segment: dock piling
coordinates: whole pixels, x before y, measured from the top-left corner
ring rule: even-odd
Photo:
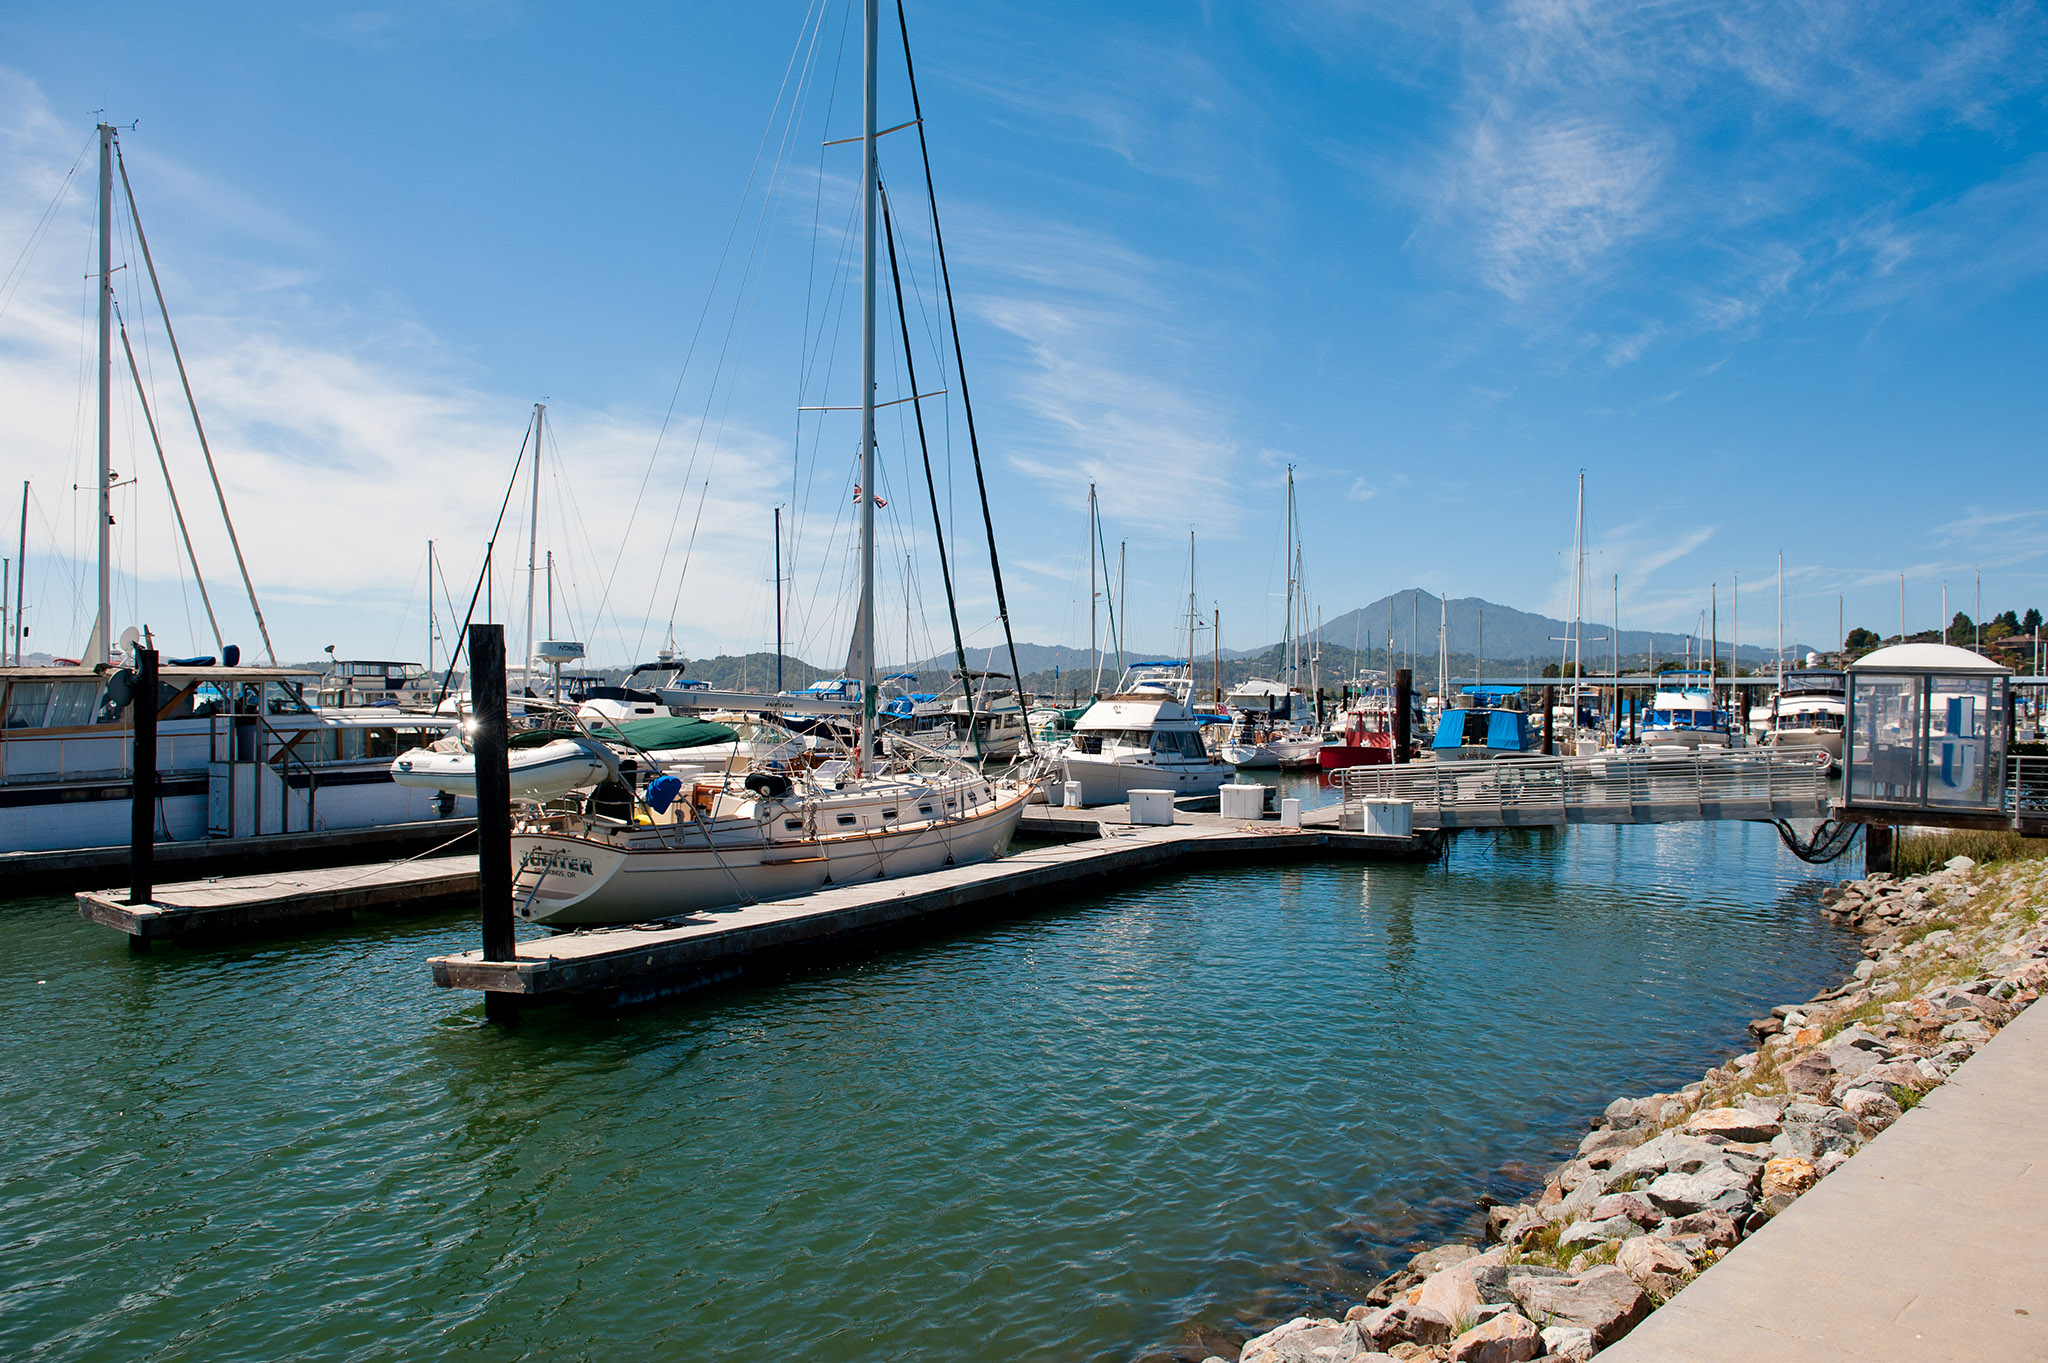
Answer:
[[[1544,716],[1543,720],[1541,753],[1545,756],[1553,755],[1555,750],[1554,740],[1555,712],[1557,690],[1556,686],[1544,686],[1543,693]]]
[[[509,961],[515,959],[510,838],[511,828],[508,752],[508,719],[503,625],[472,624],[469,633],[472,711],[475,728],[472,737],[477,791],[479,879],[483,959],[490,961]],[[517,1021],[518,1001],[503,993],[485,991],[486,1020],[509,1024]]]
[[[1409,761],[1412,741],[1412,728],[1410,710],[1413,699],[1413,671],[1408,668],[1397,668],[1394,673],[1393,763],[1405,763]]]
[[[133,739],[131,801],[130,905],[150,905],[154,890],[154,844],[157,780],[157,722],[159,695],[159,653],[153,648],[136,649],[134,686],[131,703]],[[147,950],[147,940],[131,936],[131,949]]]
[[[1890,825],[1872,823],[1864,825],[1864,874],[1889,873],[1893,870],[1894,828]]]

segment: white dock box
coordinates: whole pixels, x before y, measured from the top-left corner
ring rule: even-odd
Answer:
[[[1297,829],[1302,826],[1302,801],[1293,797],[1280,801],[1280,822],[1283,827]]]
[[[1374,797],[1364,799],[1344,811],[1348,817],[1353,807],[1358,811],[1356,831],[1378,836],[1407,838],[1413,835],[1413,801]]]
[[[1255,784],[1225,784],[1219,790],[1220,812],[1223,818],[1256,820],[1264,817],[1267,786]]]
[[[1165,826],[1175,824],[1174,791],[1135,789],[1129,795],[1129,821],[1132,825]]]
[[[1082,783],[1075,781],[1067,781],[1062,784],[1062,807],[1069,809],[1079,809],[1083,807],[1082,790]]]

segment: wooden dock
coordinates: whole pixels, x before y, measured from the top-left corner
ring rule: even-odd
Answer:
[[[575,931],[520,941],[511,960],[486,960],[476,951],[431,958],[435,984],[474,989],[523,1004],[564,998],[611,1008],[649,1002],[736,976],[757,963],[842,950],[848,940],[1013,912],[1037,895],[1072,896],[1114,880],[1249,859],[1350,856],[1387,860],[1427,860],[1441,844],[1438,836],[1383,837],[1316,826],[1287,830],[1274,821],[1248,822],[1183,811],[1171,827],[1136,827],[1121,823],[1123,807],[1078,811],[1033,807],[1024,832],[1067,834],[1073,841],[1021,849],[998,861],[825,890],[794,900],[764,902],[652,924]]]
[[[480,872],[473,852],[374,865],[298,870],[200,880],[156,887],[152,904],[132,905],[123,890],[81,891],[76,896],[81,917],[125,933],[133,946],[184,938],[219,938],[239,934],[314,927],[348,920],[357,911],[385,908],[414,908],[478,897]]]

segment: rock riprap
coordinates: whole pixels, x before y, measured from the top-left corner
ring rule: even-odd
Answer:
[[[1985,867],[1959,856],[1938,872],[1903,880],[1880,874],[1822,891],[1823,912],[1868,938],[1852,979],[1804,1003],[1780,1005],[1747,1026],[1758,1044],[1675,1093],[1617,1099],[1591,1121],[1591,1132],[1526,1205],[1491,1207],[1485,1216],[1489,1246],[1453,1244],[1425,1249],[1373,1288],[1342,1320],[1299,1317],[1244,1344],[1238,1363],[1376,1363],[1389,1359],[1487,1363],[1585,1359],[1617,1340],[1745,1237],[1787,1207],[1945,1080],[2048,985],[2048,928],[2039,911],[2048,894],[2048,863],[2028,861]]]

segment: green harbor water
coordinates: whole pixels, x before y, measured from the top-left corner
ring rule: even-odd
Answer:
[[[10,948],[0,963],[0,1020],[11,1056],[0,1104],[0,1356],[9,1359],[546,1359],[1063,1360],[1204,1357],[1274,1318],[1352,1301],[1397,1252],[1471,1227],[1479,1196],[1525,1193],[1611,1097],[1678,1085],[1745,1046],[1744,1020],[1841,977],[1857,952],[1817,914],[1814,893],[1841,872],[1794,862],[1768,827],[1730,824],[1463,835],[1437,864],[1254,866],[1146,882],[611,1019],[543,1010],[509,1033],[482,1027],[475,996],[433,989],[422,961],[475,940],[467,917],[375,918],[323,935],[137,956],[54,897],[0,901]]]

